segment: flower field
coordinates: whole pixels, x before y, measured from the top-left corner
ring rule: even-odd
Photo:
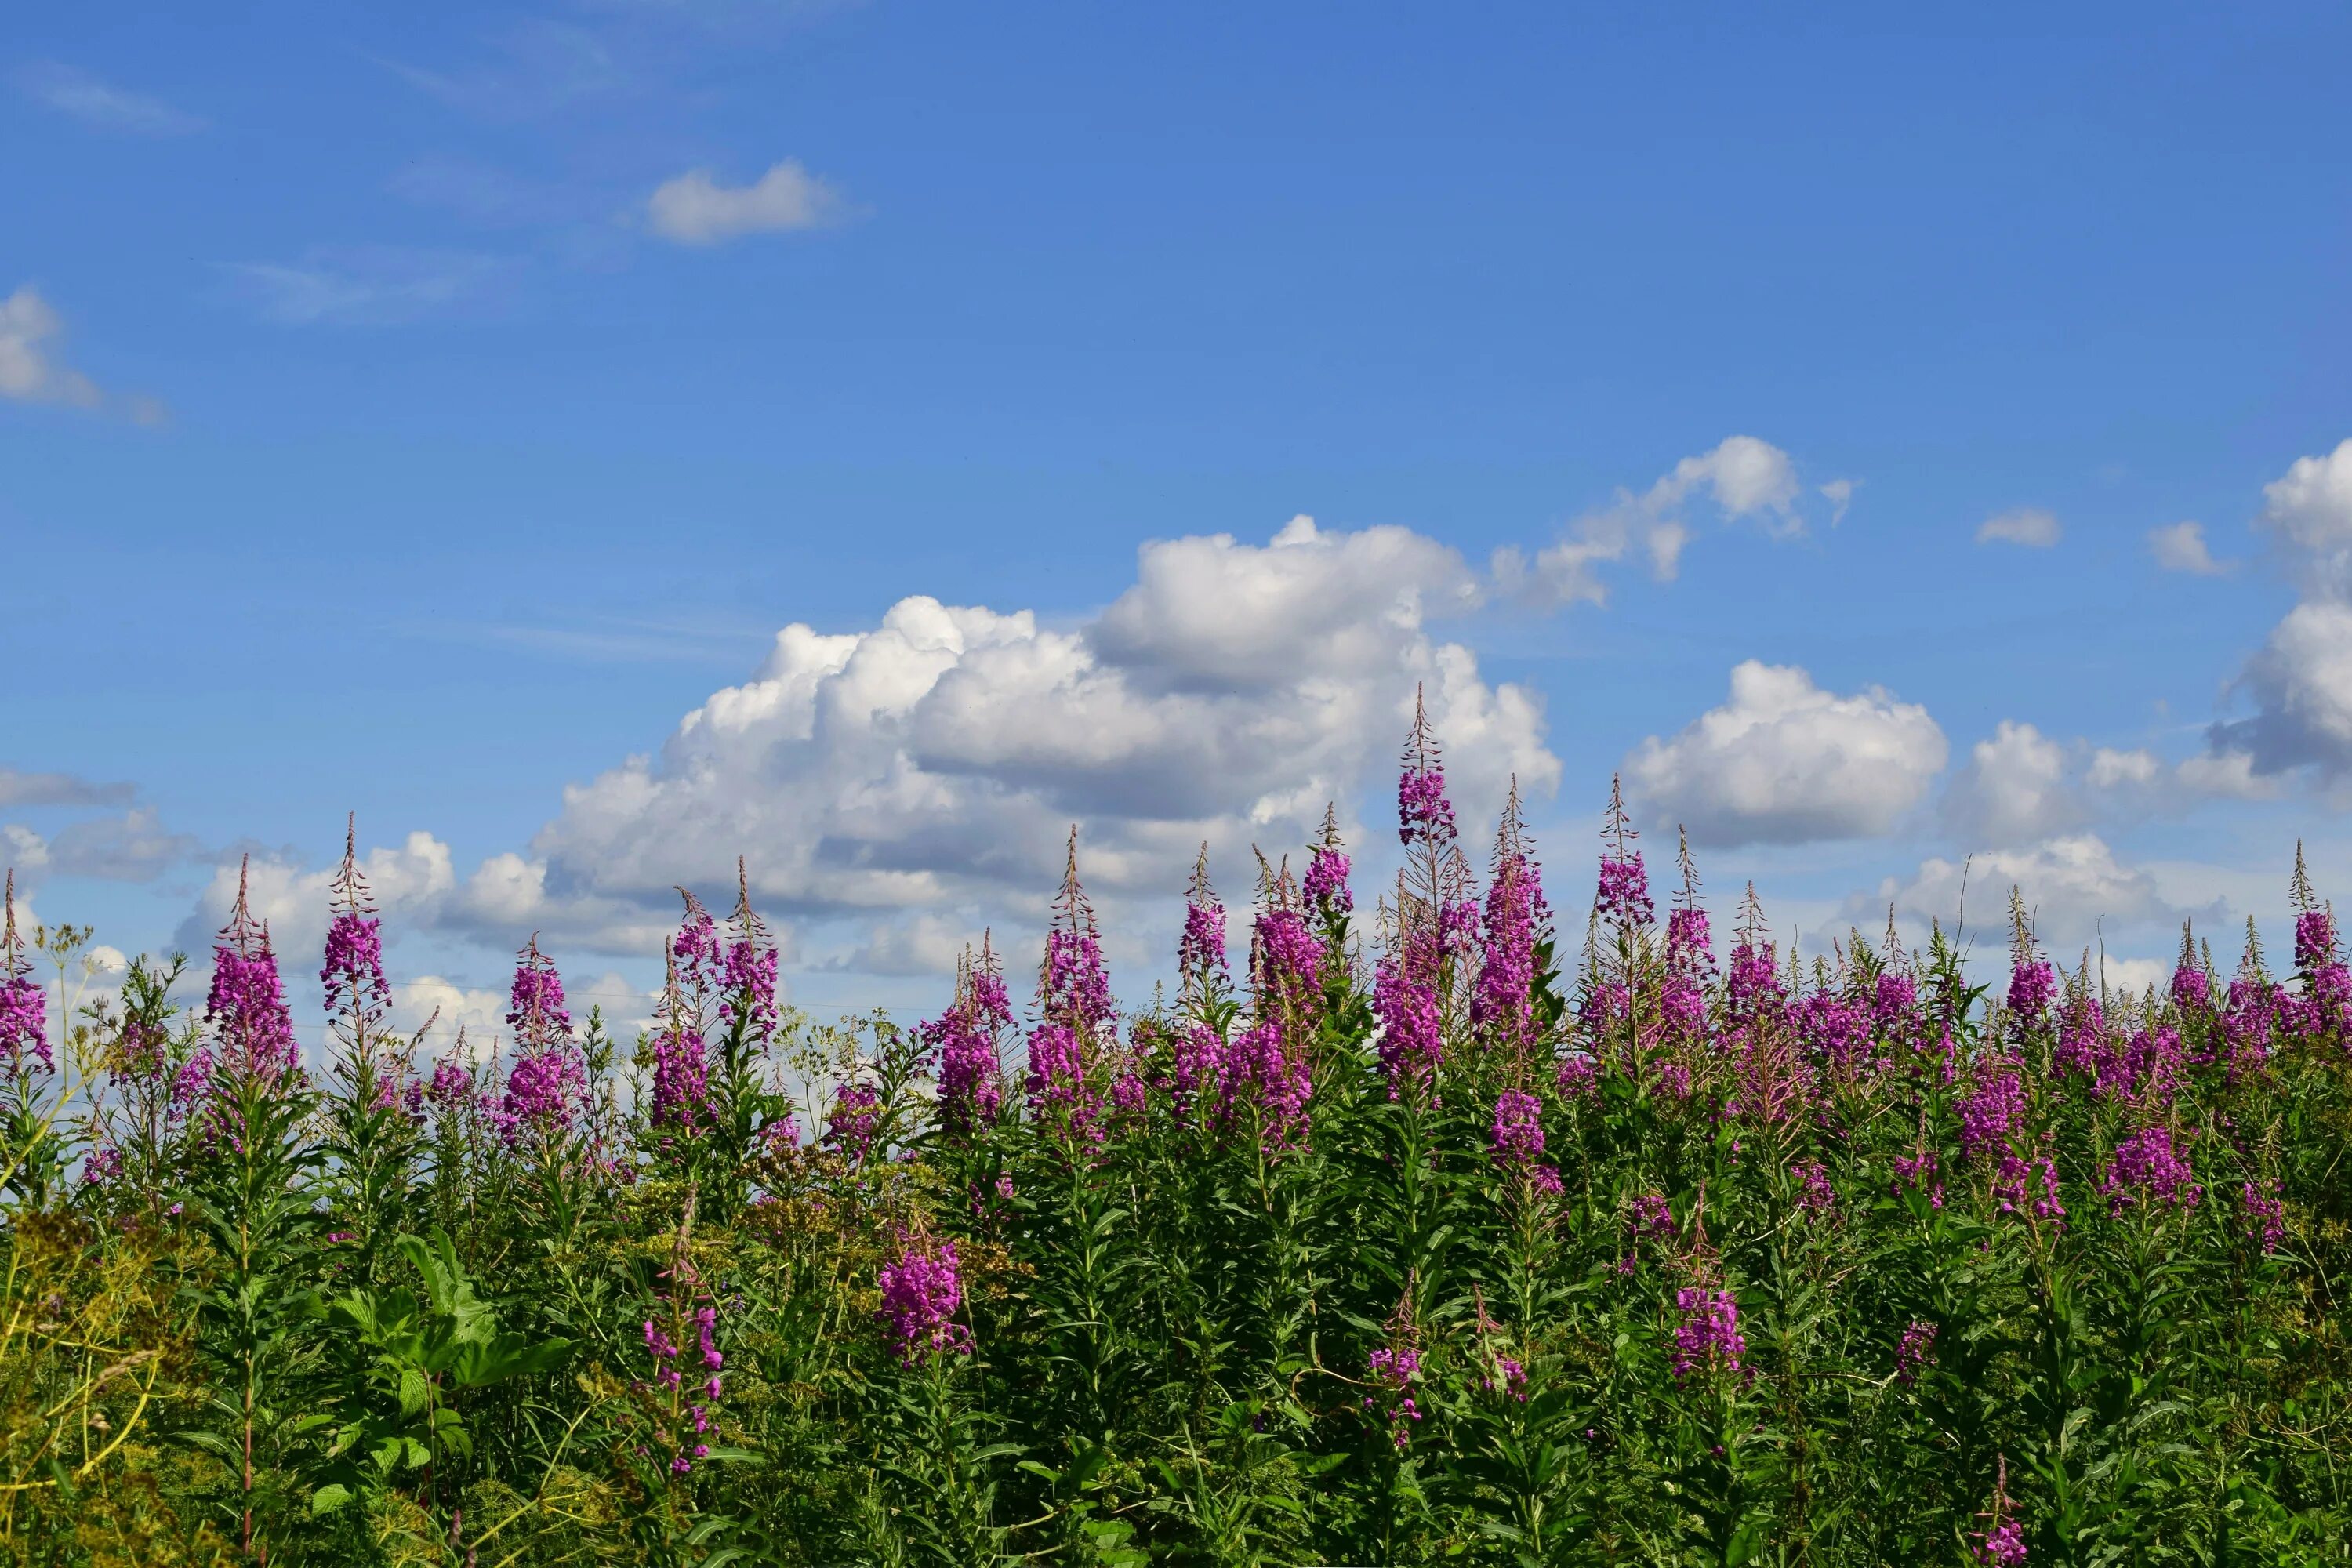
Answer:
[[[654,1026],[629,1040],[569,1004],[555,961],[527,942],[498,1050],[394,1029],[378,917],[348,856],[320,963],[274,948],[241,898],[204,974],[149,958],[96,1004],[73,997],[88,931],[8,927],[0,995],[5,1300],[0,1302],[0,1543],[33,1563],[807,1564],[2336,1563],[2351,1563],[2352,984],[2330,909],[2297,867],[2290,955],[2188,931],[2166,992],[2111,991],[2094,959],[2045,952],[2012,895],[2000,984],[1972,981],[1958,926],[1907,948],[1889,928],[1797,960],[1753,895],[1708,902],[1687,853],[1652,856],[1612,801],[1596,879],[1543,872],[1513,804],[1487,847],[1457,825],[1434,736],[1414,725],[1398,787],[1399,880],[1359,888],[1339,835],[1258,863],[1247,913],[1229,913],[1202,863],[1189,887],[1172,987],[1117,993],[1073,849],[1041,959],[976,942],[936,1017],[816,1024],[777,1001],[777,946],[745,893],[723,919],[687,896]],[[325,1058],[301,1059],[286,994],[316,983],[333,1024]]]

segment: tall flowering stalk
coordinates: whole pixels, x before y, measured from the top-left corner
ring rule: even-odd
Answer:
[[[1514,776],[1498,831],[1484,913],[1478,976],[1471,1016],[1487,1047],[1508,1064],[1514,1078],[1526,1078],[1538,1033],[1534,994],[1540,946],[1549,941],[1549,911],[1542,890],[1540,871],[1528,844]]]
[[[1187,888],[1183,926],[1179,943],[1178,966],[1182,996],[1188,1007],[1200,1012],[1223,989],[1227,978],[1226,911],[1211,883],[1207,862],[1208,846],[1204,841]]]
[[[2011,947],[2013,964],[2006,999],[2014,1029],[2021,1033],[2039,1027],[2058,989],[2055,968],[2042,956],[2019,890],[2012,886],[2011,896]]]
[[[2028,1554],[2020,1523],[2011,1513],[2011,1504],[2006,1491],[2006,1461],[2004,1454],[1999,1458],[1996,1485],[1990,1510],[1980,1516],[1988,1521],[1984,1528],[1971,1535],[1969,1544],[1971,1561],[1987,1568],[2015,1568],[2027,1561]]]
[[[575,1042],[561,977],[552,960],[540,951],[535,933],[518,955],[506,1019],[513,1033],[515,1050],[502,1100],[493,1120],[510,1148],[531,1144],[548,1153],[571,1137],[586,1103],[586,1064]]]
[[[381,922],[367,883],[356,858],[355,815],[348,820],[344,855],[329,891],[332,911],[325,941],[320,981],[332,1032],[352,1063],[373,1063],[392,992],[383,969]]]
[[[1444,1060],[1455,960],[1475,931],[1476,914],[1468,896],[1471,875],[1460,850],[1454,809],[1447,795],[1440,750],[1419,692],[1398,786],[1400,838],[1407,853],[1400,876],[1390,946],[1376,973],[1374,1005],[1383,1028],[1380,1048],[1391,1098],[1429,1085]]]
[[[941,1123],[952,1136],[968,1136],[997,1121],[1004,1100],[999,1042],[1012,1020],[1009,999],[987,934],[976,957],[968,946],[959,960],[954,994],[947,1013],[919,1027],[919,1037],[933,1057]]]
[[[707,931],[710,918],[691,902],[690,894],[687,930],[671,939],[666,957],[665,985],[649,1046],[652,1058],[648,1123],[659,1146],[674,1154],[709,1132],[713,1118],[703,1014],[698,984],[707,972],[703,956],[693,942],[698,923]]]
[[[231,912],[215,942],[214,970],[205,1015],[215,1040],[215,1066],[238,1077],[267,1079],[296,1077],[299,1073],[297,1044],[267,925],[252,916],[248,900],[249,856],[241,864],[238,889]]]
[[[1077,877],[1075,826],[1070,833],[1066,867],[1041,969],[1037,998],[1039,1018],[1029,1037],[1027,1089],[1033,1116],[1050,1122],[1067,1142],[1098,1143],[1103,1141],[1103,1106],[1095,1071],[1103,1038],[1114,1018],[1095,913]]]
[[[424,1115],[425,1084],[410,1071],[414,1048],[432,1022],[404,1039],[389,1032],[385,1022],[393,994],[383,970],[381,921],[357,857],[355,815],[348,818],[344,856],[330,888],[331,913],[320,973],[331,1038],[332,1090],[325,1109],[331,1131],[326,1146],[336,1173],[338,1232],[352,1243],[352,1267],[361,1282],[373,1282],[381,1244],[404,1230]]]
[[[8,870],[0,901],[5,901],[5,931],[0,931],[0,1057],[5,1058],[9,1079],[22,1099],[26,1078],[35,1071],[45,1074],[54,1071],[54,1059],[47,1030],[47,992],[41,984],[31,978],[14,900],[14,868]]]
[[[1349,880],[1351,864],[1339,834],[1335,804],[1328,805],[1317,843],[1311,847],[1309,866],[1302,883],[1302,892],[1307,910],[1316,920],[1328,942],[1335,937],[1354,908]]]

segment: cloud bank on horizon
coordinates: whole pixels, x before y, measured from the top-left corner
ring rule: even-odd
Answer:
[[[1307,841],[1330,804],[1378,867],[1388,831],[1381,793],[1417,692],[1425,692],[1465,822],[1491,820],[1509,783],[1541,802],[1564,776],[1540,689],[1486,673],[1475,647],[1481,616],[1540,589],[1544,605],[1606,604],[1604,570],[1670,572],[1700,531],[1689,506],[1703,498],[1717,525],[1805,537],[1794,462],[1769,443],[1737,436],[1571,523],[1530,558],[1503,550],[1484,574],[1439,540],[1398,525],[1337,530],[1297,516],[1260,544],[1219,532],[1145,543],[1131,584],[1097,612],[1066,620],[909,595],[861,631],[786,625],[748,679],[708,693],[656,746],[571,785],[530,842],[490,854],[461,874],[448,842],[422,828],[368,849],[362,863],[394,930],[499,949],[535,931],[554,946],[622,961],[659,952],[678,885],[721,888],[745,858],[755,899],[781,920],[788,967],[877,975],[940,975],[978,931],[1034,928],[1068,826],[1079,825],[1089,886],[1112,905],[1161,920],[1201,845],[1230,873]],[[2054,943],[2116,942],[2117,973],[2137,973],[2179,921],[2232,913],[2230,900],[2120,859],[2104,834],[2219,804],[2321,798],[2352,756],[2352,440],[2269,484],[2260,526],[2295,555],[2305,594],[2231,681],[2243,716],[2218,720],[2184,755],[2056,738],[2006,718],[1958,752],[1926,705],[1881,686],[1827,690],[1803,668],[1746,658],[1730,667],[1724,701],[1636,745],[1618,764],[1640,820],[1718,854],[1824,845],[1928,846],[1914,864],[1812,908],[1816,945],[1849,924],[1952,922],[1973,885],[1980,920],[2015,883]],[[0,803],[98,808],[47,837],[12,824],[5,841],[28,894],[58,874],[135,882],[215,862],[177,941],[201,953],[243,876],[287,953],[309,952],[323,928],[329,868],[274,853],[232,858],[170,831],[130,786],[5,769]],[[427,973],[403,990],[403,1011],[497,1027],[496,995]],[[1551,870],[1564,910],[1585,870],[1571,846]]]

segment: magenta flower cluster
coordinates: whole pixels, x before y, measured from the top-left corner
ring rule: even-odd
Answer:
[[[882,1304],[880,1314],[887,1338],[902,1364],[911,1366],[929,1356],[947,1352],[968,1354],[973,1346],[969,1328],[954,1320],[964,1303],[959,1256],[953,1242],[910,1242],[897,1261],[883,1268],[879,1279]]]
[[[1678,1383],[1704,1371],[1744,1372],[1742,1361],[1748,1345],[1739,1329],[1737,1298],[1729,1290],[1688,1287],[1677,1290],[1676,1306],[1683,1318],[1673,1333],[1675,1351],[1673,1372]]]
[[[2011,1568],[2027,1561],[2028,1552],[2023,1541],[2021,1528],[2016,1520],[2004,1520],[1977,1534],[1971,1547],[1973,1561],[1989,1568]]]
[[[1409,1447],[1412,1426],[1423,1420],[1423,1415],[1410,1390],[1421,1373],[1422,1361],[1419,1350],[1409,1344],[1395,1344],[1373,1350],[1369,1359],[1369,1374],[1371,1382],[1382,1392],[1379,1402],[1368,1394],[1361,1403],[1367,1410],[1384,1406],[1390,1438],[1395,1448],[1401,1451]]]
[[[1915,1384],[1921,1371],[1936,1363],[1934,1350],[1939,1329],[1935,1323],[1914,1321],[1907,1324],[1899,1341],[1896,1354],[1896,1380],[1906,1386]]]
[[[2195,1206],[2202,1195],[2187,1156],[2176,1149],[2171,1128],[2159,1124],[2147,1127],[2120,1142],[2100,1181],[2099,1189],[2116,1213],[2143,1202],[2179,1207]]]
[[[1534,1163],[1545,1151],[1545,1139],[1540,1121],[1540,1103],[1533,1094],[1518,1089],[1506,1089],[1499,1094],[1494,1111],[1490,1137],[1491,1158],[1505,1165],[1525,1165]]]
[[[1314,846],[1302,887],[1304,900],[1310,910],[1333,916],[1352,912],[1353,903],[1349,879],[1351,868],[1349,858],[1334,844]]]

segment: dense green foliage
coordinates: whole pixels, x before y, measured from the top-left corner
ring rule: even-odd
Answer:
[[[747,900],[729,924],[688,909],[661,1019],[625,1054],[593,1016],[575,1035],[548,984],[519,977],[513,1045],[485,1064],[385,1030],[367,963],[329,955],[336,1048],[324,1070],[271,1067],[249,999],[184,1005],[173,966],[140,965],[118,999],[72,1012],[52,1075],[18,1051],[11,1087],[0,1357],[0,1541],[24,1563],[984,1564],[1963,1563],[2021,1549],[2034,1563],[2352,1562],[2352,1368],[2345,1337],[2352,1085],[2331,924],[2305,894],[2296,976],[2273,982],[2253,951],[2231,984],[2190,951],[2172,995],[2124,996],[2049,970],[2021,912],[2011,990],[1975,988],[1944,932],[1917,955],[1854,936],[1826,962],[1777,961],[1751,904],[1724,977],[1698,924],[1654,925],[1639,858],[1617,837],[1581,958],[1558,963],[1532,865],[1509,823],[1480,914],[1449,829],[1407,805],[1408,877],[1360,931],[1331,840],[1304,886],[1270,868],[1244,973],[1189,935],[1180,996],[1111,1017],[1084,895],[1066,886],[1024,1079],[988,955],[969,961],[949,1015],[919,1031],[875,1016],[818,1028],[764,999],[774,968]],[[69,979],[83,932],[40,933]],[[268,952],[232,930],[224,962]],[[1408,1054],[1416,1005],[1436,1032]]]

